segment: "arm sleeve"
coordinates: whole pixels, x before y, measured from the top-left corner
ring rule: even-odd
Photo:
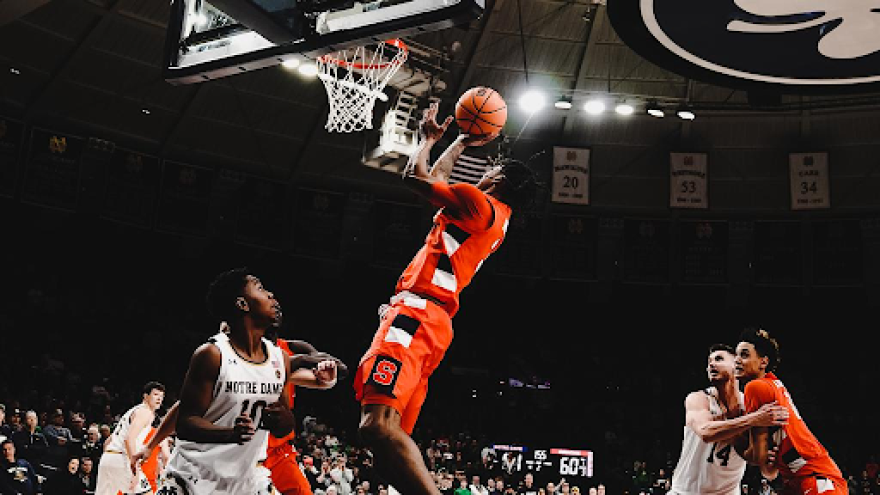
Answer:
[[[775,391],[772,384],[764,380],[754,380],[746,384],[744,391],[746,413],[750,413],[759,409],[762,405],[771,403],[776,400]]]
[[[474,186],[469,184],[460,184],[450,185],[439,181],[431,184],[431,193],[430,202],[436,206],[450,209],[450,215],[460,221],[460,227],[467,231],[475,231],[484,230],[489,227],[494,211],[485,194]]]

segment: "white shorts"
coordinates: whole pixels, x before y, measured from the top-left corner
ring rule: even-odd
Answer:
[[[127,455],[107,450],[101,457],[98,470],[95,495],[116,495],[120,492],[127,494],[141,494],[151,492],[152,488],[143,472],[139,469],[137,476],[132,474],[129,460]]]
[[[255,469],[254,475],[243,479],[234,479],[226,478],[220,479],[200,478],[193,474],[168,470],[162,475],[156,495],[220,495],[224,494],[235,495],[274,495],[278,493],[275,489],[269,477],[269,470],[261,466]]]

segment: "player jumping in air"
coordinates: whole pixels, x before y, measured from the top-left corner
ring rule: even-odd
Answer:
[[[398,281],[389,307],[385,312],[370,347],[362,358],[354,382],[356,397],[362,405],[359,433],[374,454],[376,469],[395,488],[406,495],[439,494],[411,434],[426,396],[428,379],[440,363],[453,338],[451,319],[459,309],[459,294],[470,283],[483,261],[499,247],[504,239],[513,209],[532,200],[536,184],[532,171],[520,162],[510,160],[487,171],[477,185],[464,184],[448,185],[447,180],[457,159],[466,147],[487,144],[494,136],[459,136],[429,170],[428,163],[430,152],[452,121],[450,116],[441,125],[436,122],[437,105],[433,104],[426,112],[420,124],[420,141],[404,172],[404,182],[439,209],[424,245],[417,253]]]

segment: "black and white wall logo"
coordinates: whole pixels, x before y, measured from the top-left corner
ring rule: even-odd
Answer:
[[[838,90],[844,87],[853,90],[876,90],[880,81],[880,0],[608,0],[609,15],[617,32],[630,47],[652,62],[683,75],[729,85],[773,86],[782,90]]]

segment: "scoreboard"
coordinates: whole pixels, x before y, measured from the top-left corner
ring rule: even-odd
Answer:
[[[521,446],[499,444],[492,446],[496,453],[496,457],[502,469],[508,474],[532,472],[532,473],[571,478],[589,478],[593,476],[593,451],[561,448],[533,448]]]

